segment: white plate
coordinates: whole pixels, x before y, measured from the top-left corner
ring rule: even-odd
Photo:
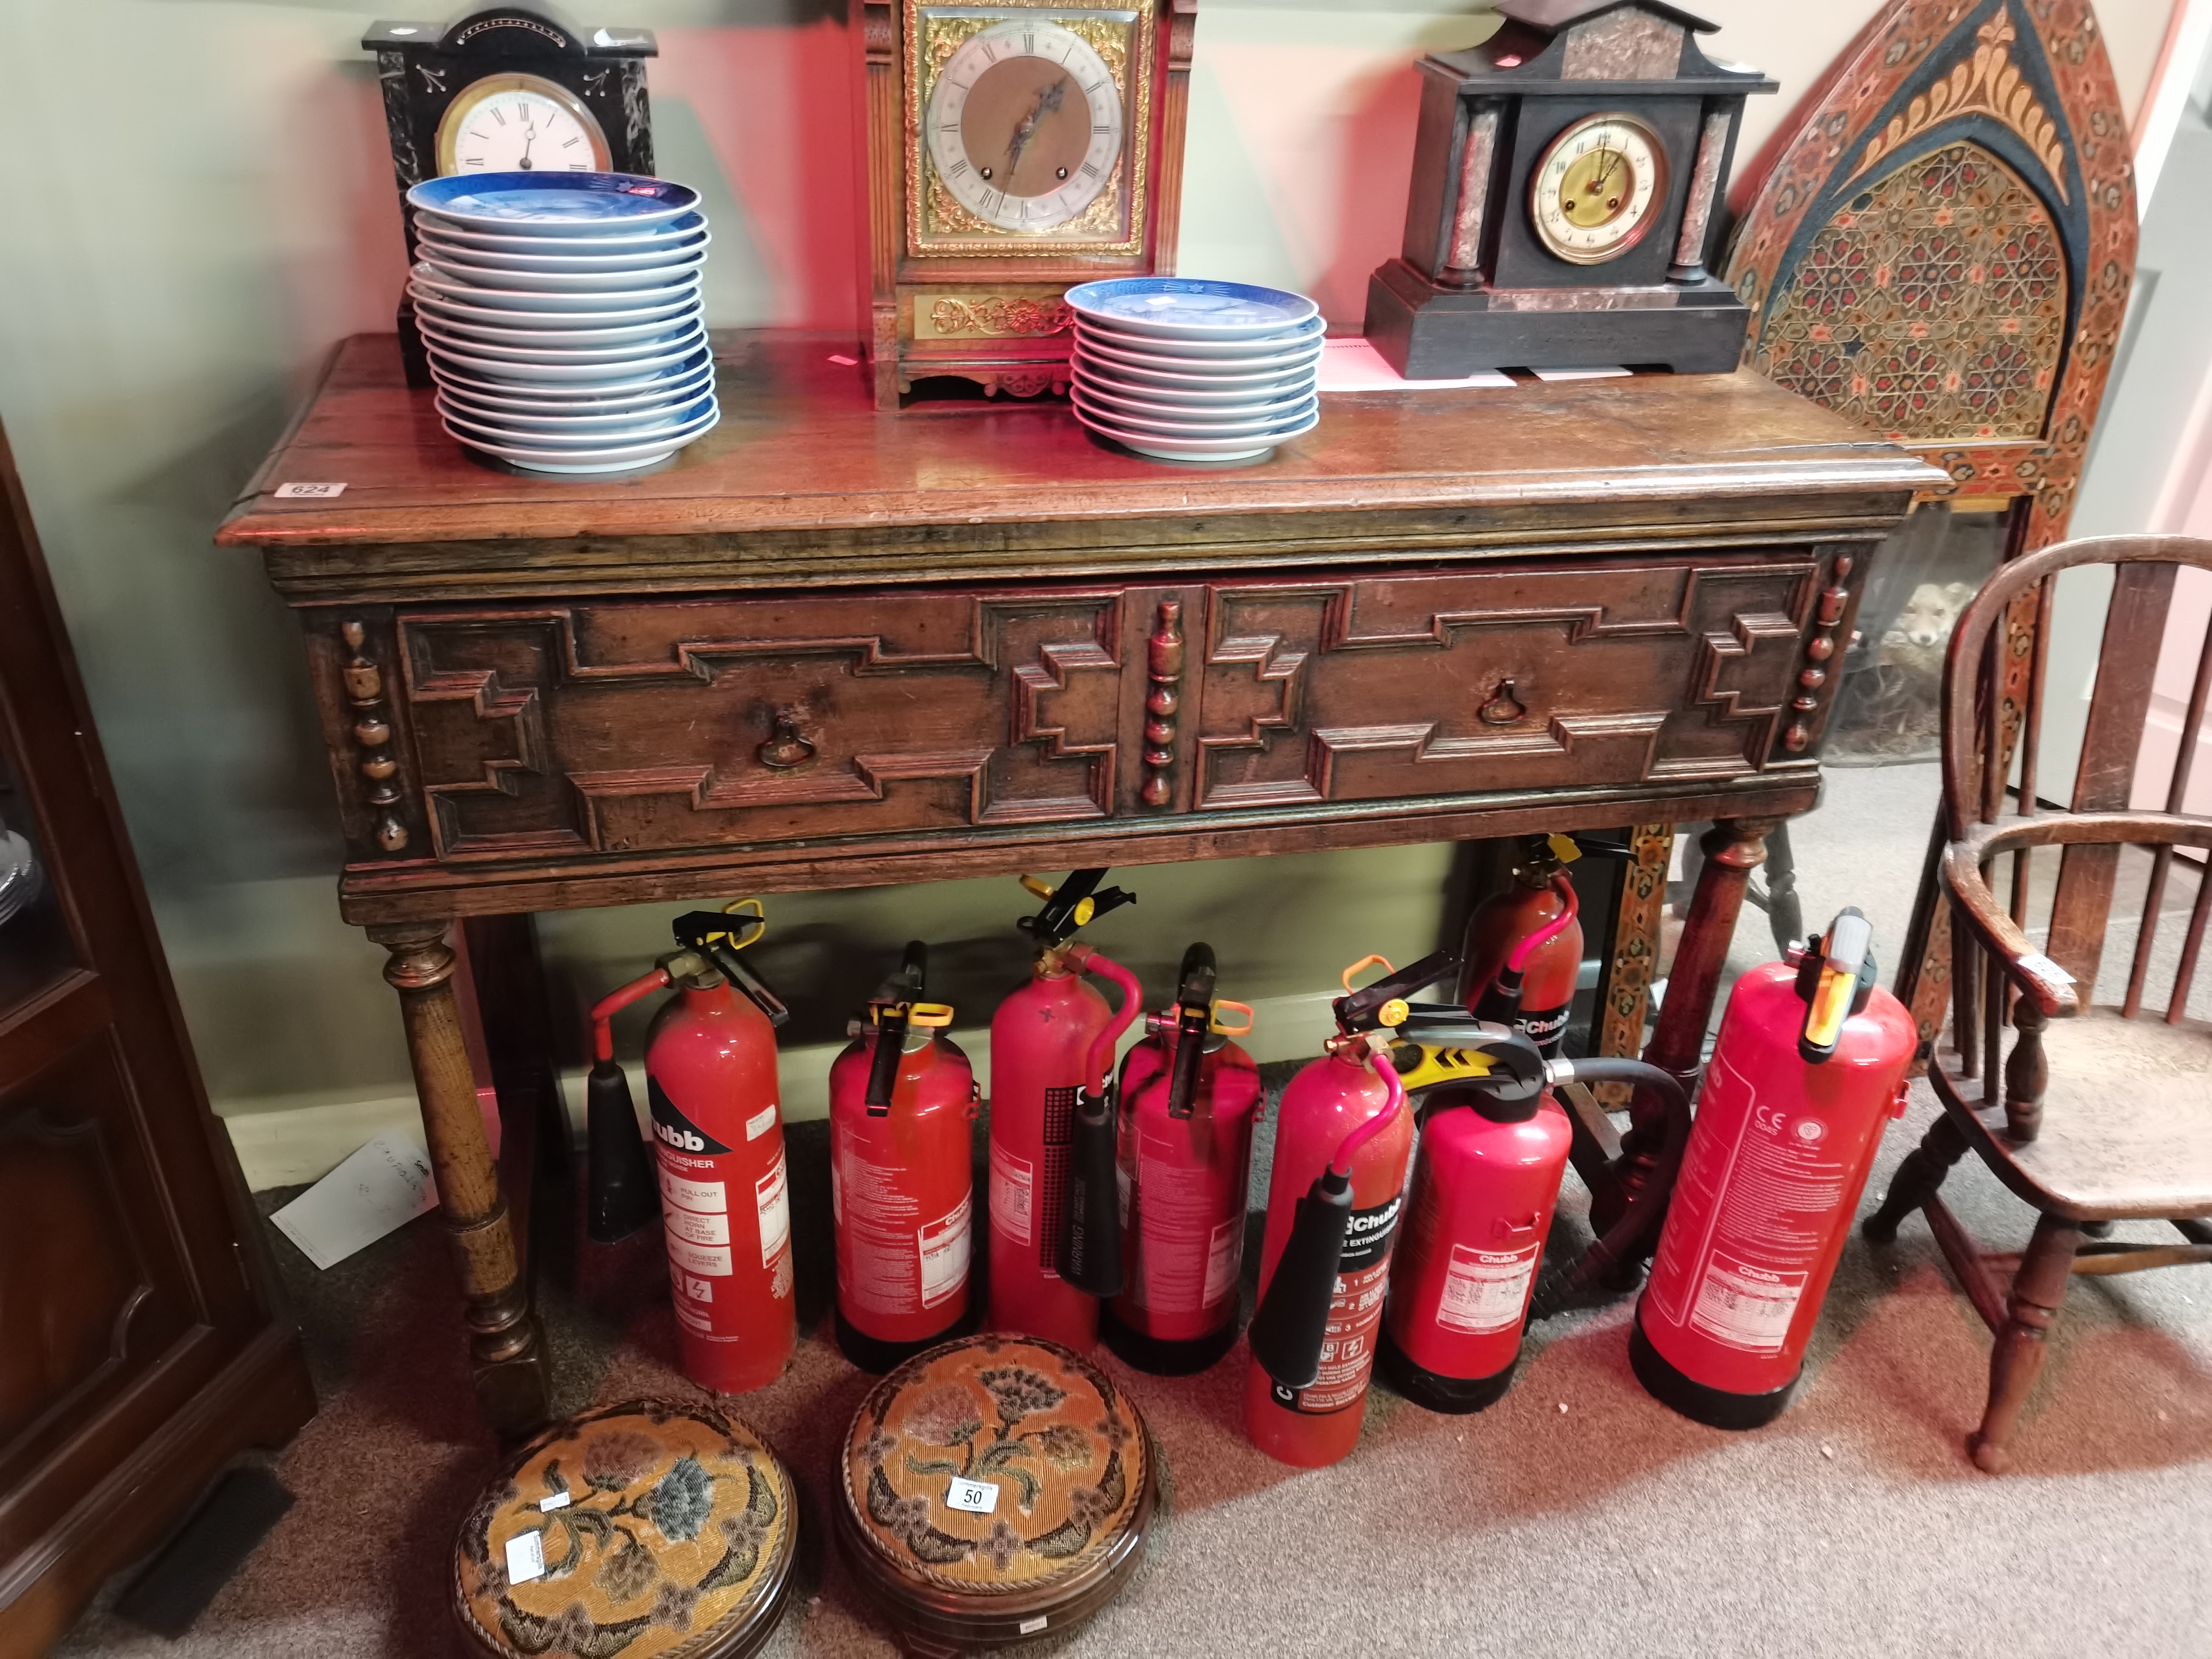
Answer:
[[[1271,412],[1256,412],[1240,421],[1164,417],[1115,408],[1096,401],[1078,389],[1071,397],[1077,408],[1103,422],[1152,436],[1197,440],[1256,438],[1300,422],[1318,415],[1318,397],[1305,398],[1285,409]]]
[[[454,332],[443,324],[418,313],[416,325],[425,341],[448,349],[502,362],[578,365],[597,364],[618,366],[682,349],[688,352],[703,343],[705,331],[700,319],[680,319],[678,326],[647,341],[603,346],[521,346],[486,341]]]
[[[598,392],[636,391],[651,386],[662,372],[686,362],[700,349],[692,349],[622,364],[550,364],[504,362],[466,355],[431,344],[427,349],[432,362],[483,380],[522,384],[565,384],[588,387]]]
[[[646,292],[696,280],[704,264],[703,252],[681,261],[647,269],[599,272],[526,271],[465,265],[434,257],[426,257],[420,262],[446,283],[496,290],[553,293],[628,293]]]
[[[422,181],[406,192],[408,206],[501,234],[570,237],[601,230],[624,234],[672,222],[696,210],[699,193],[687,185],[639,175],[562,171],[451,175]]]
[[[471,303],[410,281],[406,292],[417,308],[447,320],[525,330],[555,331],[619,327],[664,322],[697,309],[702,301],[697,288],[667,290],[678,296],[668,303],[617,310],[526,311]]]
[[[458,267],[495,272],[511,270],[539,273],[602,273],[620,270],[644,271],[677,264],[704,255],[712,236],[702,231],[680,244],[665,248],[643,250],[619,249],[603,254],[556,253],[536,255],[476,249],[427,234],[418,234],[417,246],[420,256]]]
[[[542,386],[526,387],[461,376],[433,363],[432,377],[444,396],[487,414],[536,421],[561,416],[579,419],[617,419],[696,402],[715,389],[715,376],[710,362],[674,378],[650,380],[641,391],[604,392],[590,387]]]
[[[710,377],[700,377],[678,395],[637,398],[629,408],[496,397],[441,379],[435,398],[441,408],[484,425],[543,428],[550,432],[585,432],[613,430],[631,425],[667,422],[714,396],[714,384]]]
[[[435,309],[418,304],[418,326],[426,321],[446,334],[509,348],[544,348],[562,350],[629,346],[679,337],[689,331],[700,311],[696,302],[666,317],[619,327],[544,329],[508,325],[514,314],[452,313],[441,307]]]
[[[1115,368],[1086,356],[1079,345],[1073,356],[1075,384],[1109,389],[1117,394],[1196,409],[1275,400],[1315,389],[1317,378],[1312,370],[1300,370],[1282,375],[1249,377],[1252,385],[1221,384],[1210,377],[1196,386],[1179,386],[1169,378],[1147,376],[1136,371]],[[1228,377],[1232,382],[1249,377]]]
[[[606,404],[609,400],[668,396],[696,381],[712,380],[715,371],[709,349],[703,349],[670,368],[649,374],[624,377],[610,376],[599,383],[519,385],[510,381],[489,380],[476,372],[434,359],[430,364],[432,377],[441,386],[455,386],[472,395],[517,398],[531,404],[555,403],[580,407]]]
[[[681,304],[700,288],[702,278],[694,273],[687,283],[630,289],[562,291],[487,287],[445,275],[428,263],[418,263],[411,269],[412,282],[453,302],[501,310],[588,313]]]
[[[1263,424],[1279,423],[1284,418],[1304,410],[1316,395],[1311,387],[1302,387],[1284,397],[1247,400],[1232,406],[1194,406],[1160,403],[1133,396],[1079,377],[1072,391],[1099,406],[1102,413],[1121,416],[1148,423],[1180,422],[1197,426],[1260,422]]]
[[[1263,441],[1243,438],[1208,441],[1164,438],[1118,427],[1078,409],[1075,418],[1088,428],[1137,453],[1158,459],[1220,462],[1258,458],[1268,454],[1279,444],[1304,434],[1319,423],[1317,412],[1301,426],[1267,434]]]
[[[418,232],[428,231],[457,245],[494,252],[505,252],[543,254],[647,250],[677,246],[708,226],[704,216],[695,212],[679,219],[635,231],[610,231],[601,234],[543,236],[494,232],[425,210],[418,210],[414,218]]]
[[[1104,319],[1126,330],[1148,335],[1220,340],[1261,337],[1306,322],[1318,316],[1318,304],[1305,295],[1249,284],[1176,276],[1107,278],[1076,285],[1066,291],[1066,301],[1079,317]]]
[[[1243,360],[1293,352],[1310,346],[1320,340],[1325,331],[1325,321],[1317,316],[1304,325],[1269,335],[1231,341],[1149,336],[1079,318],[1074,330],[1078,339],[1094,339],[1112,349],[1167,357],[1212,360]]]
[[[1169,371],[1140,369],[1109,361],[1079,347],[1075,358],[1081,371],[1088,378],[1131,389],[1163,390],[1275,396],[1296,386],[1317,381],[1318,365],[1247,374],[1180,374]]]
[[[490,424],[471,418],[439,401],[441,417],[449,434],[471,445],[492,444],[525,447],[550,453],[585,450],[596,452],[647,444],[684,441],[708,428],[719,418],[719,408],[712,398],[677,410],[688,418],[639,421],[629,426],[604,430],[576,430],[540,426]]]
[[[1212,380],[1218,374],[1288,374],[1318,364],[1324,347],[1320,337],[1296,349],[1245,359],[1206,360],[1175,357],[1129,349],[1101,341],[1095,333],[1080,337],[1085,348],[1103,362],[1158,374],[1186,374]]]
[[[698,431],[673,443],[662,440],[635,446],[617,447],[599,451],[550,451],[483,442],[471,442],[467,447],[532,471],[565,474],[586,474],[634,471],[657,463],[701,436],[716,422],[710,421]]]

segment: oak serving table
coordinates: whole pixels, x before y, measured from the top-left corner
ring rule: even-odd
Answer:
[[[608,483],[503,475],[471,461],[441,432],[428,392],[408,390],[392,337],[355,337],[218,533],[222,545],[254,545],[301,622],[347,841],[341,909],[391,953],[446,1223],[455,1238],[481,1407],[495,1427],[518,1432],[546,1413],[545,1359],[518,1246],[525,1183],[502,1185],[478,1113],[457,1014],[448,928],[520,930],[537,910],[1466,838],[1647,822],[1717,821],[1650,1058],[1693,1076],[1730,929],[1767,830],[1816,801],[1820,734],[1869,552],[1940,473],[1753,374],[1519,385],[1511,390],[1328,396],[1319,429],[1259,465],[1218,471],[1145,462],[1095,443],[1059,404],[981,400],[878,415],[844,342],[780,333],[719,337],[721,426],[659,471]],[[343,483],[337,496],[281,499],[288,483]],[[1639,1101],[1627,1151],[1650,1145]]]

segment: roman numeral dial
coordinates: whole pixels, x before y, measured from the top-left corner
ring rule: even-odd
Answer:
[[[437,133],[438,165],[441,174],[527,171],[605,171],[611,166],[611,151],[600,125],[580,97],[561,84],[535,75],[515,73],[487,76],[460,88],[441,118]]]
[[[1049,236],[1086,211],[1112,181],[1126,136],[1121,93],[1098,51],[1079,34],[1044,16],[996,21],[967,39],[945,62],[927,90],[927,163],[948,193],[971,214],[1000,230],[1021,237]],[[1098,240],[1115,240],[1124,233],[1117,225]]]

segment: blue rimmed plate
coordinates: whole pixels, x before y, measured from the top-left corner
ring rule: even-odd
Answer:
[[[711,396],[665,416],[644,417],[626,427],[577,428],[561,425],[493,422],[439,401],[440,416],[451,434],[469,444],[495,443],[552,453],[580,450],[605,450],[650,443],[674,443],[687,441],[713,424],[720,413],[715,400]]]
[[[705,344],[705,330],[697,317],[675,319],[675,325],[652,340],[610,345],[562,347],[490,343],[455,333],[419,313],[416,322],[426,343],[450,352],[477,356],[496,362],[580,366],[600,365],[616,368],[656,359],[684,355]]]
[[[526,445],[468,441],[466,447],[526,471],[548,473],[586,475],[631,471],[658,464],[702,436],[719,422],[719,410],[694,431],[672,441],[662,436],[637,444],[593,450],[546,450]]]
[[[604,392],[644,391],[668,370],[689,368],[694,356],[704,357],[704,347],[683,349],[658,358],[635,359],[620,364],[553,364],[512,362],[472,355],[425,342],[430,362],[482,381],[512,384],[565,384]]]
[[[1224,463],[1265,458],[1279,444],[1309,433],[1319,423],[1317,411],[1295,425],[1268,432],[1258,437],[1200,439],[1162,436],[1087,410],[1078,402],[1074,410],[1077,420],[1087,428],[1136,453],[1155,459],[1183,461]]]
[[[448,276],[428,263],[417,263],[410,273],[412,283],[453,303],[498,310],[580,313],[679,306],[695,297],[703,280],[696,271],[683,281],[660,287],[566,291],[498,287]]]
[[[422,264],[449,283],[503,291],[532,291],[557,293],[636,292],[682,284],[697,278],[705,260],[703,252],[644,269],[577,272],[526,271],[508,266],[495,269],[458,263],[422,249]]]
[[[1318,304],[1310,297],[1264,287],[1201,279],[1158,276],[1110,279],[1079,284],[1066,290],[1066,301],[1078,313],[1138,334],[1219,340],[1247,339],[1275,334],[1319,316]]]
[[[418,256],[453,265],[487,270],[595,274],[616,271],[653,270],[679,264],[703,254],[713,238],[702,229],[677,243],[645,249],[622,246],[599,254],[562,251],[539,255],[478,249],[426,231],[417,234]]]
[[[715,377],[712,364],[702,361],[697,366],[626,389],[605,390],[592,386],[523,386],[486,380],[431,363],[431,374],[441,395],[487,414],[532,419],[544,416],[615,417],[695,402],[714,389]]]
[[[1219,376],[1266,373],[1288,373],[1316,368],[1325,347],[1320,336],[1283,350],[1272,350],[1264,356],[1226,360],[1177,357],[1107,342],[1094,331],[1079,335],[1080,346],[1100,363],[1157,373],[1188,374],[1209,380]]]
[[[622,173],[571,172],[509,172],[475,175],[453,175],[423,181],[407,191],[408,204],[481,229],[514,234],[575,236],[599,229],[632,231],[673,221],[696,210],[700,197],[695,189],[666,180]]]
[[[1086,318],[1079,319],[1075,330],[1078,339],[1093,339],[1115,349],[1149,355],[1213,362],[1242,361],[1319,347],[1325,330],[1325,320],[1317,315],[1303,324],[1272,333],[1233,340],[1146,334]]]
[[[1209,416],[1194,416],[1190,410],[1175,410],[1164,414],[1145,413],[1114,407],[1077,386],[1070,395],[1077,409],[1127,429],[1164,438],[1209,441],[1261,436],[1297,425],[1318,414],[1318,395],[1311,394],[1284,408],[1251,411],[1240,419],[1224,419]]]
[[[673,221],[635,229],[609,230],[581,235],[521,234],[482,230],[471,222],[450,218],[422,210],[415,215],[417,233],[428,232],[462,246],[489,252],[555,253],[625,251],[645,252],[677,244],[708,228],[705,216],[694,211]]]

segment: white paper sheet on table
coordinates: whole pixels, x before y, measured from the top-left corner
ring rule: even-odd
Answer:
[[[326,1269],[435,1206],[436,1197],[429,1160],[420,1134],[402,1131],[379,1134],[354,1152],[304,1194],[273,1213],[270,1219],[319,1269]]]
[[[1541,380],[1551,382],[1601,378],[1626,377],[1631,374],[1627,368],[1620,367],[1595,367],[1577,368],[1535,368],[1529,370]]]
[[[1349,337],[1327,339],[1320,365],[1319,388],[1322,392],[1417,391],[1466,388],[1510,388],[1515,383],[1504,374],[1489,371],[1459,379],[1409,380],[1400,375],[1364,337]]]

